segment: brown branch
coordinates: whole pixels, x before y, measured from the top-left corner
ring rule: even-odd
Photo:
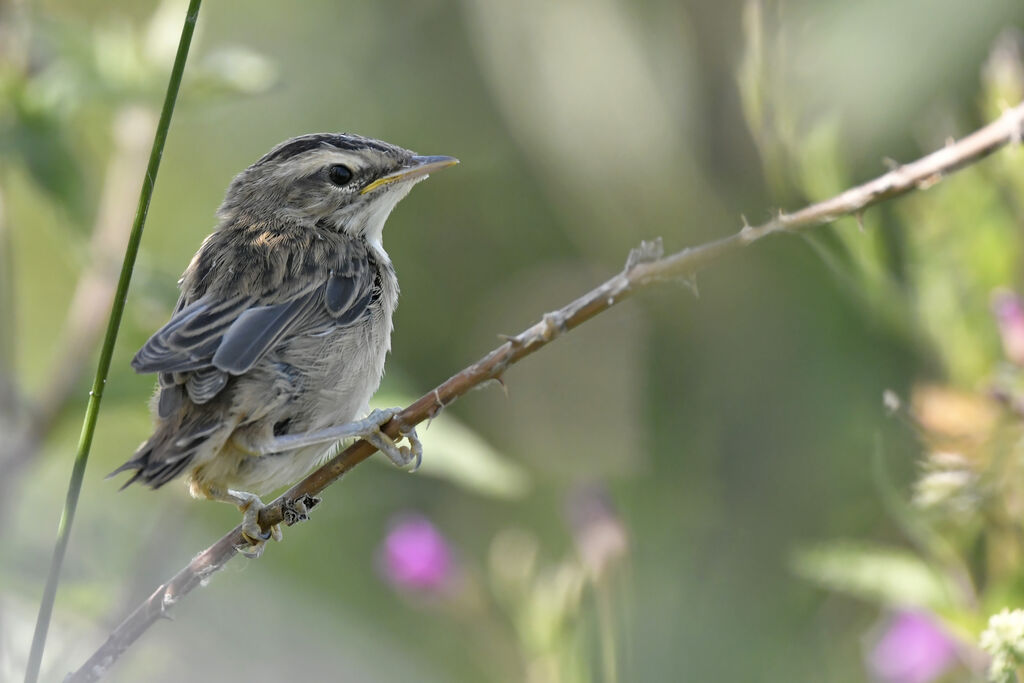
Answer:
[[[561,309],[544,315],[542,319],[414,402],[386,425],[383,431],[397,437],[401,426],[410,427],[434,417],[447,405],[487,381],[500,380],[508,367],[652,283],[676,280],[688,281],[703,266],[769,235],[782,232],[794,233],[859,213],[880,202],[919,189],[926,189],[949,173],[976,162],[1009,143],[1019,142],[1024,131],[1024,103],[1004,112],[1000,118],[959,141],[907,165],[901,166],[875,179],[793,213],[781,213],[772,220],[757,226],[746,225],[732,236],[662,257],[660,240],[645,243],[631,252],[624,271]],[[190,564],[161,586],[117,627],[103,646],[66,681],[79,682],[98,680],[127,648],[174,603],[231,560],[243,540],[239,526],[194,558]],[[288,490],[260,513],[260,521],[264,528],[283,522],[290,525],[298,520],[289,502],[314,497],[376,451],[366,441],[358,441]]]

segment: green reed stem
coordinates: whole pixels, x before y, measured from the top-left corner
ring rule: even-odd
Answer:
[[[58,527],[58,533],[36,624],[25,676],[25,683],[37,683],[42,657],[59,581],[97,420],[104,387],[108,376],[115,344],[123,314],[129,286],[163,151],[200,7],[201,0],[190,0],[153,144],[114,299],[94,381],[90,392],[82,429],[64,506]]]

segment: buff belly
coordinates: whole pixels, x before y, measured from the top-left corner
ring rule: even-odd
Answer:
[[[367,325],[362,339],[350,335],[312,336],[293,340],[284,348],[270,355],[245,376],[233,378],[226,390],[231,392],[234,410],[219,438],[210,440],[205,453],[197,454],[187,480],[193,496],[210,497],[210,491],[231,489],[263,494],[294,482],[332,454],[336,445],[330,443],[261,455],[274,436],[309,432],[347,423],[364,415],[368,410],[368,402],[379,385],[389,344],[381,336],[390,336],[389,316],[386,324]]]

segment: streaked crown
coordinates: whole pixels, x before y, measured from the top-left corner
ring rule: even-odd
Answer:
[[[279,144],[234,179],[218,212],[224,228],[242,214],[253,220],[287,220],[341,231],[379,243],[383,223],[398,201],[407,194],[413,185],[426,177],[431,172],[458,162],[453,157],[419,157],[411,151],[389,143],[353,134],[319,133],[296,137]]]

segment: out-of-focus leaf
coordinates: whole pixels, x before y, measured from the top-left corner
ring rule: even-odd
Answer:
[[[205,93],[214,94],[222,93],[229,94],[233,93],[251,95],[264,92],[273,86],[278,80],[278,72],[273,62],[260,54],[242,47],[228,47],[214,51],[201,61],[197,81],[194,86]]]
[[[67,129],[46,115],[22,110],[18,114],[18,118],[8,127],[0,128],[0,152],[9,159],[19,159],[34,182],[72,214],[76,218],[84,218],[85,211],[82,170],[66,134]]]
[[[181,17],[186,11],[188,4],[187,0],[162,0],[153,13],[144,31],[143,44],[142,48],[150,62],[158,64],[170,65],[174,58],[179,37]],[[196,34],[193,38],[194,43],[201,37],[204,30],[204,24],[198,23],[196,27]]]
[[[842,258],[830,259],[821,242],[813,246],[837,274],[851,298],[864,306],[873,317],[881,319],[891,331],[912,341],[915,335],[905,296],[889,265],[892,260],[886,241],[893,237],[886,233],[878,211],[870,211],[856,217],[857,229],[851,220],[838,221],[833,230]],[[812,201],[818,201],[840,193],[852,183],[845,169],[846,156],[843,152],[841,122],[837,116],[824,116],[809,127],[796,146],[790,151],[796,168],[795,179],[802,194]]]
[[[901,549],[848,541],[839,541],[797,551],[792,558],[791,566],[797,574],[826,588],[887,605],[922,607],[937,611],[947,610],[955,604],[956,589],[948,577],[911,552]]]
[[[179,0],[168,0],[161,5],[147,29],[124,21],[92,28],[69,22],[41,21],[32,33],[33,69],[18,69],[0,62],[0,160],[23,168],[35,183],[70,214],[69,224],[79,228],[88,224],[88,187],[79,158],[82,144],[74,138],[78,122],[92,114],[107,119],[111,109],[139,99],[154,107],[176,46],[180,17],[185,10]],[[269,88],[277,77],[272,62],[254,52],[238,47],[217,50],[190,69],[192,97],[228,94],[256,94]]]
[[[990,309],[989,298],[992,290],[1013,283],[1020,271],[1022,243],[1015,217],[1003,194],[982,169],[966,169],[957,175],[956,182],[942,183],[926,193],[917,193],[896,206],[896,211],[911,229],[906,231],[908,273],[911,284],[915,317],[938,351],[945,369],[956,385],[972,387],[989,372],[1001,354],[1000,342]]]
[[[421,473],[450,480],[454,483],[480,494],[501,498],[519,498],[528,491],[530,484],[529,477],[523,468],[500,453],[474,431],[460,422],[452,414],[443,414],[428,425],[421,425],[418,434],[423,444],[424,454]],[[415,397],[380,392],[374,397],[373,407],[383,408],[410,404]]]
[[[137,31],[127,24],[116,24],[111,27],[106,27],[96,30],[93,43],[94,57],[94,67],[102,82],[126,93],[156,93],[158,65],[147,59]]]
[[[541,189],[554,195],[560,203],[571,197],[573,219],[563,222],[582,249],[619,255],[652,233],[645,226],[660,224],[675,217],[689,199],[699,197],[704,211],[721,210],[715,190],[707,185],[688,131],[700,113],[692,104],[696,86],[690,66],[698,59],[684,12],[665,13],[644,23],[630,3],[619,0],[570,0],[554,3],[541,0],[513,3],[484,0],[465,0],[467,35],[476,51],[480,75],[494,92],[494,101],[525,155],[533,157]],[[616,183],[607,183],[608,168],[616,169]]]
[[[1024,32],[1017,28],[1007,28],[999,36],[994,43],[988,59],[982,71],[982,76],[985,89],[983,100],[983,109],[987,118],[993,119],[999,116],[1005,107],[1014,105],[1024,99]]]

